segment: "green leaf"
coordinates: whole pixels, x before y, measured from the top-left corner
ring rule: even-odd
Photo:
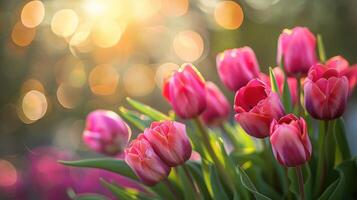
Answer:
[[[301,166],[303,174],[304,181],[305,199],[312,199],[312,188],[311,171],[309,166],[307,165],[309,164],[303,164],[305,165]],[[298,185],[298,181],[296,173],[295,168],[288,168],[288,177],[290,181],[289,190],[297,197],[295,198],[299,198],[300,195]]]
[[[237,169],[239,170],[241,182],[242,182],[243,186],[251,192],[257,200],[266,200],[271,199],[258,192],[252,181],[251,181],[249,177],[242,168],[238,166]]]
[[[192,187],[190,182],[185,173],[183,168],[180,166],[176,167],[176,168],[178,175],[178,177],[180,184],[181,187],[184,195],[184,199],[188,200],[195,199],[195,192],[193,187]]]
[[[343,119],[342,117],[336,120],[335,129],[334,135],[337,143],[337,146],[341,154],[342,160],[347,160],[351,158],[351,155],[348,142],[347,141],[345,128],[345,124]]]
[[[223,191],[225,191],[219,178],[217,171],[214,166],[211,165],[209,166],[210,182],[213,192],[213,199],[218,200],[227,200],[229,199],[225,192]]]
[[[150,196],[147,195],[135,189],[127,188],[121,188],[121,187],[114,184],[112,184],[108,182],[103,179],[99,180],[101,181],[102,185],[114,194],[118,199],[125,200],[144,200],[157,199],[157,198]]]
[[[150,118],[145,115],[137,113],[137,112],[129,110],[123,107],[120,107],[119,109],[120,113],[119,113],[121,117],[128,121],[137,128],[142,131],[146,130],[144,129],[148,127],[149,127],[152,121]]]
[[[192,161],[189,161],[185,163],[185,164],[189,170],[194,179],[198,185],[199,189],[201,193],[202,196],[203,194],[204,199],[212,199],[208,190],[208,188],[203,177],[203,171],[201,171],[202,167],[202,166],[200,163]]]
[[[278,85],[276,79],[275,75],[272,68],[270,66],[269,68],[269,73],[271,85],[272,91],[275,92],[281,97],[281,96]]]
[[[149,117],[155,121],[166,120],[171,120],[171,118],[170,117],[155,109],[138,101],[136,101],[128,97],[127,96],[127,100],[130,105],[142,113]]]
[[[234,130],[231,130],[235,132],[237,139],[242,146],[243,146],[240,150],[240,152],[249,153],[251,153],[257,150],[256,146],[255,145],[254,141],[251,136],[248,135],[241,126],[237,123],[235,123]]]
[[[291,92],[288,83],[288,78],[285,71],[283,62],[281,62],[281,66],[280,66],[284,74],[284,83],[282,99],[285,110],[288,113],[292,112],[293,107],[292,104]]]
[[[326,61],[326,57],[325,50],[322,38],[323,37],[319,34],[317,34],[317,42],[318,48],[319,58],[321,62],[325,62]]]
[[[109,171],[114,172],[132,179],[137,180],[138,180],[137,176],[135,174],[131,169],[125,162],[126,161],[110,158],[100,158],[96,159],[89,159],[74,161],[58,161],[58,162],[68,166],[81,167],[96,168],[103,169]]]
[[[105,196],[98,194],[87,193],[83,194],[78,194],[74,197],[70,199],[77,200],[109,200],[109,198]]]

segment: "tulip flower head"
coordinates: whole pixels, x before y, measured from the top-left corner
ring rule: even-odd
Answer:
[[[254,137],[263,138],[269,136],[269,130],[270,124],[273,119],[278,119],[284,115],[284,109],[279,97],[276,93],[271,91],[271,88],[262,81],[257,79],[252,79],[248,84],[237,91],[235,98],[235,103],[234,108],[237,113],[235,117],[237,121],[248,134]]]
[[[289,167],[293,167],[301,165],[308,161],[310,159],[312,152],[312,148],[310,140],[308,135],[306,123],[303,118],[299,118],[292,114],[289,114],[277,120],[274,119],[271,125],[270,132],[270,140],[273,152],[275,157],[281,165]]]
[[[206,96],[207,102],[207,106],[204,112],[200,116],[203,121],[206,125],[218,125],[220,124],[228,118],[230,111],[230,105],[228,101],[224,95],[219,89],[213,82],[207,82],[206,85],[207,92]]]
[[[321,64],[315,64],[310,70],[307,78],[304,83],[305,105],[306,109],[310,114],[314,118],[322,120],[328,120],[335,119],[342,116],[346,106],[347,100],[349,93],[349,84],[348,80],[346,76],[342,76],[339,71],[333,68],[329,68]]]
[[[308,28],[302,27],[296,27],[290,30],[286,29],[279,35],[278,43],[277,62],[279,65],[283,57],[285,71],[286,71],[288,75],[297,77],[301,76],[305,76],[310,68],[313,64],[317,63],[316,49],[316,39],[314,35],[310,32]]]
[[[89,148],[97,152],[109,155],[114,156],[123,151],[129,140],[131,135],[131,131],[128,125],[115,113],[111,111],[101,110],[97,110],[92,112],[87,116],[86,123],[86,127],[83,133],[83,139]]]
[[[145,129],[144,134],[145,137],[149,142],[157,155],[168,165],[172,167],[182,164],[190,158],[192,152],[192,148],[188,137],[186,133],[186,128],[184,124],[178,122],[172,121],[166,121],[160,122],[153,122],[149,128]]]
[[[133,140],[125,150],[125,160],[126,162],[136,174],[144,184],[152,186],[164,179],[168,176],[171,169],[167,164],[165,164],[155,152],[154,150],[143,134],[141,134],[134,140]]]
[[[221,80],[227,88],[234,92],[235,92],[239,89],[245,85],[251,80],[258,77],[260,71],[257,59],[254,52],[251,48],[246,46],[246,47],[225,50],[224,52],[218,54],[216,62],[217,62],[217,68],[219,76]]]

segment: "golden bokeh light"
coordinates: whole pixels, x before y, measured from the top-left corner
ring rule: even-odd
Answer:
[[[24,26],[29,28],[33,28],[37,26],[43,21],[45,14],[45,10],[44,6],[42,2],[37,0],[33,0],[35,1],[29,1],[23,8],[21,14],[21,21]]]
[[[107,9],[108,3],[107,5],[108,1],[104,0],[88,0],[84,2],[84,9],[86,13],[90,16],[97,17],[105,14],[108,8]]]
[[[9,187],[15,185],[16,181],[17,183],[18,175],[16,169],[11,163],[5,160],[0,160],[0,188],[3,187]]]
[[[174,50],[178,57],[185,61],[190,62],[196,61],[198,59],[202,56],[204,49],[204,43],[202,37],[196,32],[188,30],[189,31],[183,31],[178,33],[175,37],[173,42],[173,46]]]
[[[75,88],[81,88],[86,82],[87,78],[86,73],[84,69],[84,66],[80,63],[79,65],[78,63],[70,73],[68,77],[68,84]]]
[[[114,20],[109,19],[107,20],[96,24],[92,33],[92,36],[94,43],[100,47],[105,48],[111,47],[117,44],[119,41],[125,29],[125,25],[121,24],[120,24]]]
[[[238,3],[231,1],[222,1],[216,4],[218,5],[215,8],[214,14],[215,20],[220,26],[226,29],[232,30],[237,29],[240,27],[243,22],[244,16],[243,11],[241,7]]]
[[[187,0],[162,0],[162,5],[161,12],[165,15],[171,17],[178,17],[183,15],[186,14],[189,6],[189,1]]]
[[[158,67],[156,71],[155,78],[156,83],[160,89],[161,88],[162,88],[164,81],[168,78],[176,71],[179,69],[179,65],[178,65],[174,63],[164,63]]]
[[[63,84],[62,84],[58,87],[57,92],[57,97],[58,101],[64,108],[71,109],[75,108],[79,101],[81,96],[81,93],[79,89],[74,88],[69,85]]]
[[[132,0],[131,5],[133,8],[133,13],[134,17],[138,20],[144,20],[149,18],[155,15],[161,8],[162,4],[162,0],[142,0],[138,1],[133,1]]]
[[[25,94],[22,100],[22,110],[26,118],[32,121],[35,121],[41,119],[45,114],[46,113],[48,104],[45,96],[42,92],[35,90],[31,90]]]
[[[125,73],[123,78],[124,84],[124,86],[127,92],[130,96],[144,96],[152,92],[155,87],[154,75],[154,71],[148,66],[144,65],[136,65],[127,69]]]
[[[36,90],[43,93],[45,92],[45,88],[43,86],[41,82],[35,79],[29,79],[25,81],[22,85],[21,89],[21,93],[23,94],[31,90]]]
[[[119,79],[119,75],[116,69],[110,65],[104,64],[96,66],[90,73],[89,78],[89,85],[92,92],[97,95],[112,95],[116,90],[118,83]]]
[[[54,33],[59,36],[66,37],[67,37],[73,34],[75,31],[77,27],[79,22],[78,15],[73,10],[69,9],[64,9],[57,11],[54,15],[51,22],[51,28]]]
[[[28,28],[24,26],[21,22],[17,22],[14,27],[11,34],[12,41],[17,45],[22,47],[27,46],[32,42],[36,34],[36,30],[32,28]]]

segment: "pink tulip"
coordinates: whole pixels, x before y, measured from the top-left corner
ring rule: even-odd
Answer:
[[[292,102],[294,105],[296,104],[298,100],[297,93],[297,82],[296,78],[290,77],[288,77],[287,80]],[[282,94],[283,93],[284,85],[284,74],[280,67],[276,67],[272,69],[274,74],[279,88],[278,88],[280,93]],[[264,81],[267,85],[271,86],[270,77],[263,73],[261,73],[259,77],[262,81]]]
[[[165,98],[169,101],[177,115],[184,119],[188,119],[193,118],[198,116],[205,110],[206,106],[206,92],[204,79],[202,77],[195,67],[191,64],[183,64],[179,72],[177,72],[170,78],[164,83],[164,87],[163,94]]]
[[[143,134],[140,134],[136,139],[131,142],[129,146],[125,150],[125,160],[126,162],[141,180],[141,181],[147,185],[152,186],[164,179],[168,176],[171,169],[167,164],[165,164],[155,152],[154,150]]]
[[[280,119],[278,121],[274,119],[271,125],[270,132],[270,140],[273,152],[275,157],[281,165],[289,167],[293,167],[301,165],[308,161],[310,159],[312,152],[312,148],[308,134],[305,120],[301,117],[299,118],[292,114],[288,114]]]
[[[247,133],[252,136],[259,138],[263,138],[269,136],[269,130],[270,124],[273,119],[278,119],[284,115],[284,109],[282,104],[277,94],[271,91],[270,87],[260,80],[256,79],[252,79],[248,84],[237,91],[235,98],[235,103],[234,108],[237,113],[235,117],[238,122]]]
[[[227,88],[234,92],[236,91],[245,85],[251,80],[258,77],[260,71],[257,59],[254,52],[251,48],[246,46],[246,47],[225,50],[224,52],[218,54],[217,59],[217,67],[219,76],[221,80]]]
[[[83,133],[83,139],[89,148],[95,151],[105,154],[109,155],[114,156],[123,151],[129,140],[131,135],[131,131],[128,125],[115,113],[111,111],[101,110],[97,110],[90,113],[87,117],[86,123],[86,127]]]
[[[330,68],[334,68],[340,72],[340,73],[348,78],[349,82],[349,89],[350,93],[352,93],[354,88],[357,83],[357,64],[356,64],[351,67],[350,67],[349,63],[346,59],[341,56],[335,56],[326,61],[326,65]]]
[[[206,125],[218,125],[228,118],[230,111],[230,105],[228,101],[224,95],[219,89],[213,82],[207,82],[206,85],[207,93],[206,97],[207,101],[207,106],[204,112],[200,116]]]
[[[302,27],[296,27],[291,30],[286,29],[280,34],[278,42],[277,63],[281,64],[280,63],[283,56],[285,70],[289,76],[305,76],[310,68],[313,64],[317,63],[317,58],[315,50],[316,46],[316,39],[314,35],[310,32],[308,28]]]
[[[315,64],[310,70],[304,84],[304,89],[305,105],[306,109],[312,117],[323,120],[329,120],[334,119],[340,117],[343,113],[345,109],[346,104],[349,93],[349,84],[348,80],[346,76],[342,76],[337,70],[333,68],[329,68],[321,64]]]
[[[144,134],[145,138],[147,139],[158,156],[168,165],[172,167],[182,164],[190,158],[192,152],[192,148],[188,137],[186,133],[186,128],[184,124],[178,122],[172,121],[165,121],[161,122],[153,122],[149,128],[145,129]]]

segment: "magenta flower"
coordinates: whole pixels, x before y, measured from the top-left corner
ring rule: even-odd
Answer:
[[[115,113],[111,111],[101,110],[97,110],[92,112],[87,116],[86,123],[86,127],[83,133],[83,139],[89,148],[97,152],[109,155],[114,156],[123,151],[129,140],[131,135],[131,131],[128,125]]]
[[[304,84],[304,89],[305,105],[306,109],[310,114],[313,118],[324,120],[329,120],[341,117],[345,109],[349,92],[349,84],[348,80],[346,76],[342,76],[337,70],[333,68],[329,68],[321,64],[315,64],[310,70]]]
[[[270,132],[270,140],[273,152],[275,157],[281,165],[289,167],[293,167],[301,165],[308,161],[310,159],[312,152],[312,148],[308,134],[305,120],[303,118],[299,118],[292,114],[288,114],[280,119],[278,121],[274,119],[271,125]]]
[[[248,134],[254,137],[263,138],[269,136],[269,130],[270,124],[273,119],[278,119],[284,115],[284,109],[282,104],[277,94],[271,91],[270,87],[260,80],[256,79],[252,79],[248,84],[237,91],[235,98],[235,102],[234,108],[237,113],[235,117],[237,121]]]
[[[316,46],[316,39],[314,35],[310,32],[308,28],[302,27],[296,27],[291,30],[286,29],[280,34],[278,42],[277,63],[280,65],[281,60],[283,56],[285,70],[289,76],[305,76],[310,68],[313,64],[317,63],[317,58],[315,50]]]
[[[235,92],[239,89],[245,85],[251,80],[258,77],[260,71],[257,59],[254,52],[251,48],[246,46],[246,47],[225,50],[224,52],[218,54],[217,59],[217,68],[219,76],[221,80],[227,88],[234,92]]]
[[[185,162],[190,158],[192,152],[192,148],[188,137],[186,133],[186,128],[184,124],[178,122],[172,121],[164,121],[162,122],[153,122],[149,128],[145,129],[144,133],[145,137],[149,142],[158,156],[168,165],[172,167],[183,164]]]

